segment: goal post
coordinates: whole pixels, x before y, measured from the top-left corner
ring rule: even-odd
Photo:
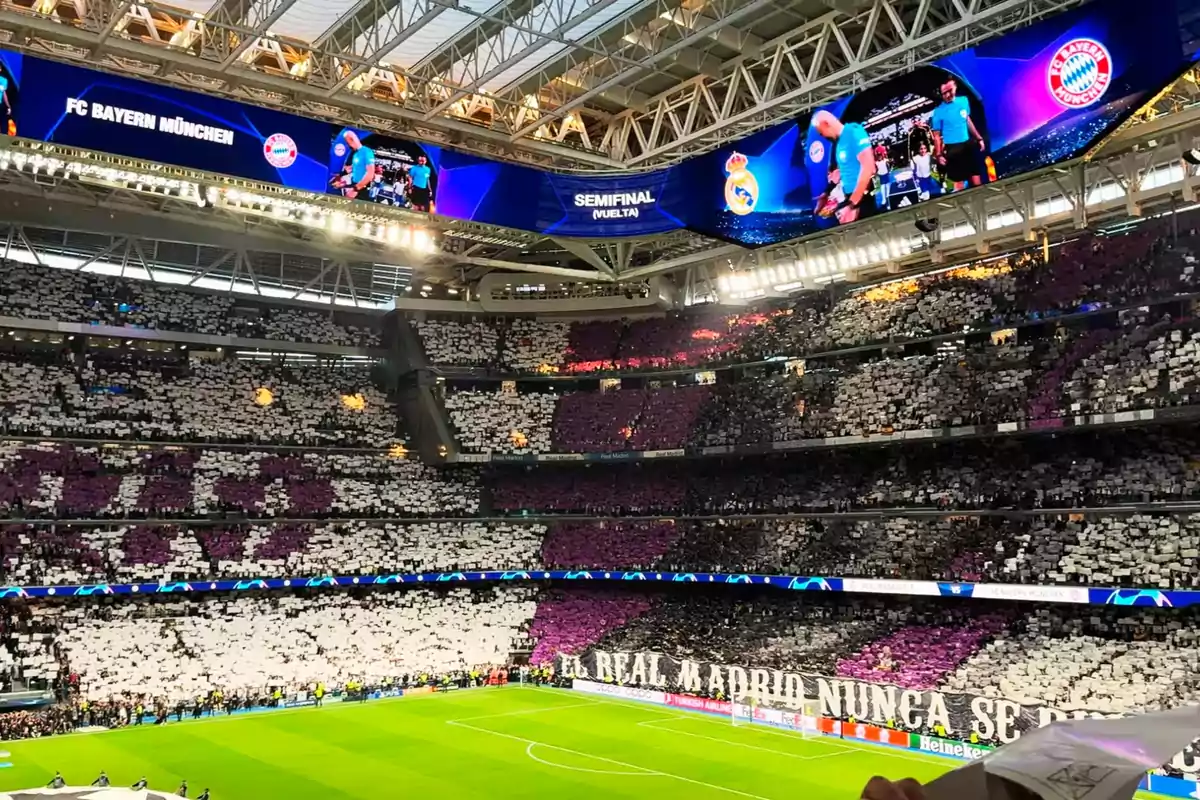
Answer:
[[[761,700],[756,695],[748,694],[735,698],[730,705],[731,722],[735,727],[748,726],[762,726],[795,733],[804,738],[814,738],[819,736],[820,704],[818,700],[804,700],[799,707],[792,707]]]

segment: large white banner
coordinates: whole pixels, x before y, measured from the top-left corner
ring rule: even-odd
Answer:
[[[767,706],[800,710],[808,700],[818,702],[821,716],[887,725],[918,733],[941,728],[948,739],[968,739],[973,731],[982,739],[1008,743],[1016,740],[1024,732],[1061,719],[1100,718],[1114,715],[1084,710],[1064,711],[1047,706],[1022,704],[1011,700],[960,693],[912,689],[852,679],[680,659],[653,652],[616,652],[593,650],[579,656],[561,655],[558,666],[560,674],[586,680],[611,683],[614,689],[624,686],[648,690],[712,695],[719,692],[729,699],[752,694]],[[1172,760],[1171,765],[1193,777],[1200,772],[1200,755],[1195,744]]]

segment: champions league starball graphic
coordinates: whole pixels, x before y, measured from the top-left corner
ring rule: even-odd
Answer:
[[[825,578],[817,577],[793,577],[789,583],[787,588],[791,590],[806,591],[830,591],[832,590],[828,582]]]
[[[727,160],[724,167],[727,175],[724,190],[724,197],[730,212],[740,216],[748,215],[755,210],[759,194],[759,186],[756,178],[748,168],[748,158],[740,153],[734,152]]]
[[[1145,589],[1116,589],[1109,593],[1105,601],[1105,605],[1124,606],[1137,606],[1172,607],[1170,600],[1161,590]]]

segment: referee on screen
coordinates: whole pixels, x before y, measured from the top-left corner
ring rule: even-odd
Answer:
[[[377,169],[374,150],[364,145],[358,135],[353,130],[346,130],[343,135],[344,140],[352,152],[349,177],[342,175],[339,179],[344,196],[350,199],[354,199],[363,191],[369,188],[375,179]]]
[[[972,111],[969,98],[957,95],[957,81],[950,77],[940,87],[941,104],[934,110],[930,125],[934,140],[934,156],[944,175],[954,182],[955,189],[962,189],[969,183],[972,187],[981,185],[981,155],[986,148],[986,143],[976,127],[971,116]]]

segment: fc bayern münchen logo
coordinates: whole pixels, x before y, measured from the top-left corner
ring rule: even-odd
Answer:
[[[1060,48],[1051,60],[1048,73],[1049,89],[1058,103],[1069,108],[1082,108],[1093,104],[1103,96],[1111,82],[1113,70],[1110,54],[1100,42],[1087,38],[1078,38],[1067,43]]]
[[[264,156],[268,163],[277,168],[286,168],[291,166],[296,160],[298,153],[294,140],[288,135],[281,133],[274,133],[265,140],[263,148]]]

